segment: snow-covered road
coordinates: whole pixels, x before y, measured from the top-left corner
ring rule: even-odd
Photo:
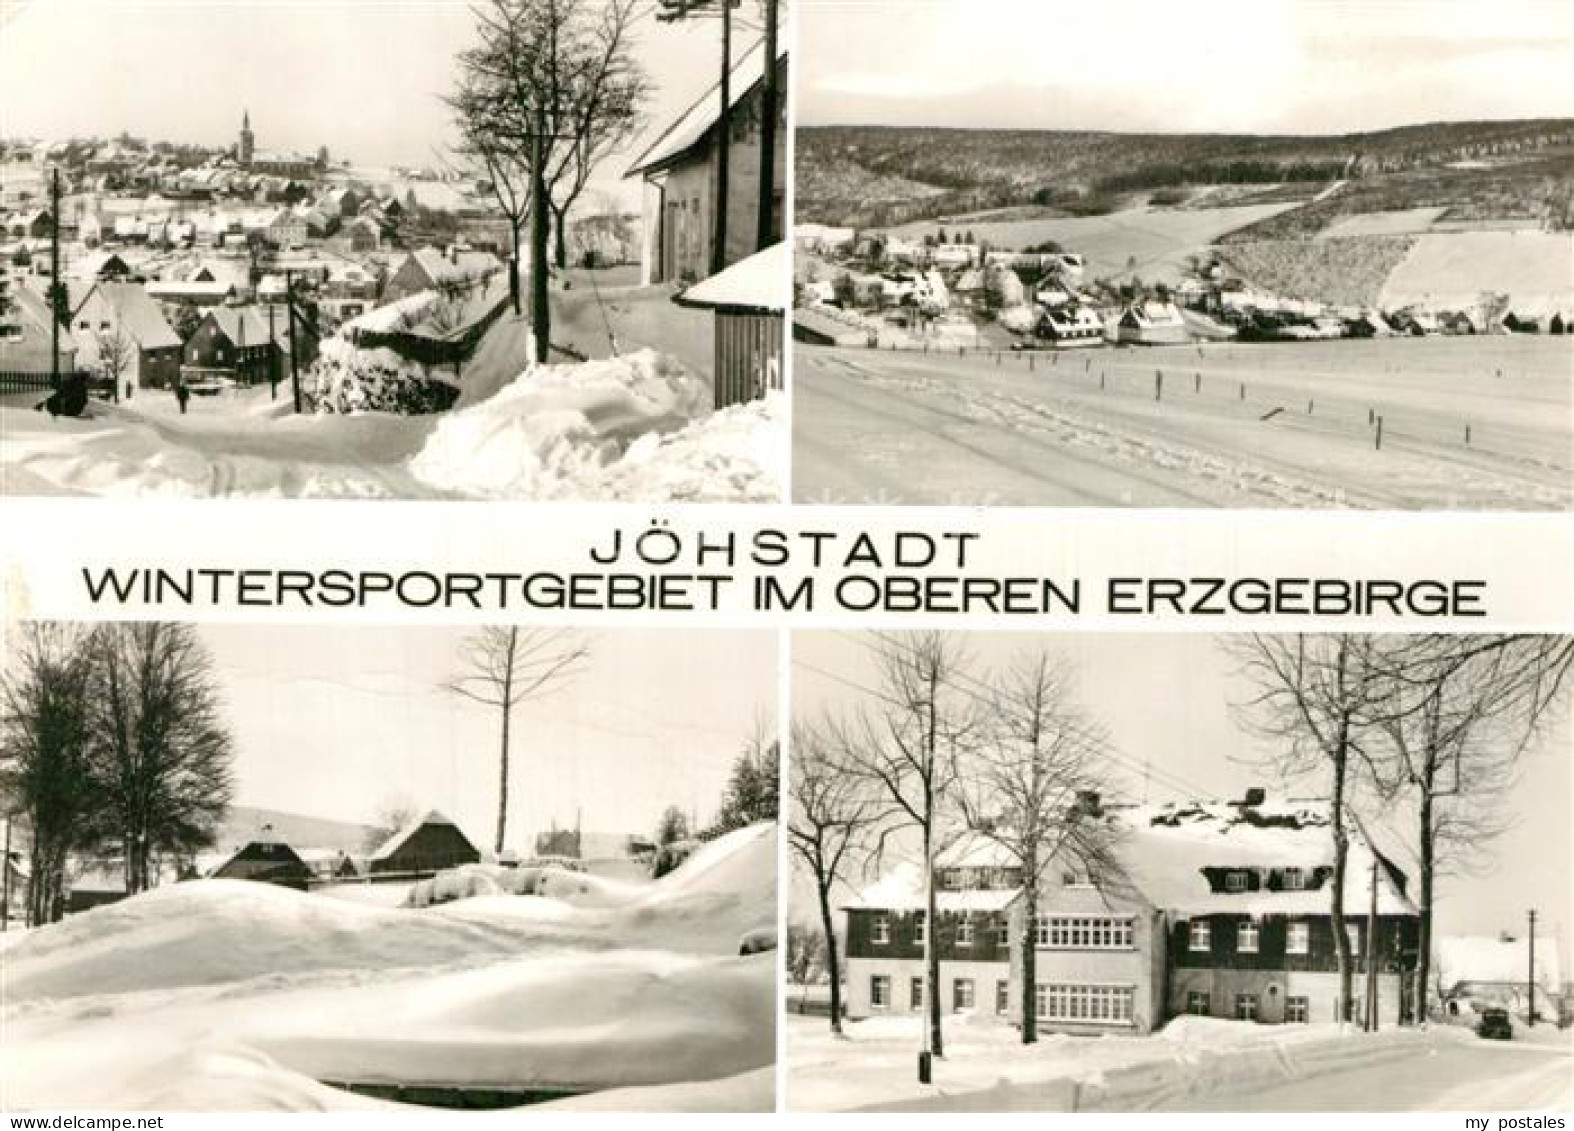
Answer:
[[[1574,1054],[1571,1050],[1482,1041],[1434,1048],[1423,1055],[1368,1066],[1339,1074],[1279,1083],[1247,1091],[1202,1097],[1164,1108],[1173,1111],[1317,1112],[1568,1111],[1574,1108]]]
[[[794,361],[794,498],[800,501],[1036,505],[1565,509],[1574,504],[1574,343],[1567,338],[1476,338],[1095,350],[1057,355],[968,356],[801,347]],[[1381,417],[1385,428],[1380,450],[1372,422]]]

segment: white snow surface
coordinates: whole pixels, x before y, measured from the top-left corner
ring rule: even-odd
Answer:
[[[648,349],[619,358],[571,365],[533,366],[489,400],[443,417],[411,464],[414,475],[432,488],[471,496],[543,499],[616,499],[626,501],[780,501],[785,477],[786,407],[782,395],[709,414],[710,389],[676,360]]]
[[[672,358],[647,350],[614,359],[530,368],[491,397],[449,413],[414,416],[359,409],[419,372],[386,350],[360,351],[330,343],[324,348],[345,350],[355,364],[334,371],[345,378],[340,412],[294,416],[286,387],[279,401],[268,400],[266,388],[227,398],[194,399],[190,416],[177,413],[170,395],[147,390],[125,406],[95,404],[87,420],[56,420],[27,408],[0,406],[0,491],[7,493],[70,493],[109,496],[407,498],[451,497],[658,502],[780,502],[784,495],[789,437],[784,394],[712,413],[709,385]]]
[[[737,955],[739,937],[775,917],[775,826],[761,824],[714,843],[712,864],[653,881],[615,906],[585,907],[550,897],[490,895],[421,910],[384,908],[244,881],[210,880],[171,885],[30,933],[6,952],[0,1090],[6,1109],[347,1110],[391,1107],[320,1083],[324,1080],[492,1088],[554,1087],[587,1092],[564,1106],[758,1110],[771,1105],[774,1046],[774,954]]]

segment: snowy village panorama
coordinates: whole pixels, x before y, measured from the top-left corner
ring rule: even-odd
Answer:
[[[987,20],[965,4],[806,6],[799,15],[794,201],[794,498],[800,501],[1074,506],[1568,510],[1574,495],[1574,98],[1567,79],[1574,41],[1566,4],[1536,4],[1107,4],[1071,6],[1000,0]]]
[[[202,628],[163,622],[94,626],[33,621],[9,636],[0,711],[6,805],[0,1094],[5,1110],[342,1111],[553,1109],[770,1111],[775,1107],[777,866],[776,642],[772,633],[478,629]]]
[[[794,642],[788,831],[792,865],[785,950],[786,1102],[793,1111],[1567,1111],[1574,1097],[1571,1057],[1569,800],[1574,783],[1569,721],[1574,640],[1568,637],[1079,635],[1000,633],[797,633]]]
[[[788,270],[784,243],[787,47],[774,0],[732,8],[634,0],[323,5],[307,19],[272,5],[69,3],[0,6],[0,490],[12,494],[767,502],[783,497],[787,437],[782,346]],[[65,99],[54,81],[67,71],[77,76]],[[358,62],[373,43],[376,68]]]

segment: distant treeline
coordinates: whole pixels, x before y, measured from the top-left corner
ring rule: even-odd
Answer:
[[[1344,160],[1284,162],[1244,159],[1218,162],[1145,164],[1135,169],[1105,177],[1099,183],[1100,190],[1106,192],[1126,192],[1194,184],[1271,184],[1287,182],[1324,182],[1338,179],[1345,175],[1349,162]]]

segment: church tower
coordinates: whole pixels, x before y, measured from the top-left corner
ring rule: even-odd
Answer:
[[[239,136],[238,157],[239,163],[244,167],[249,167],[252,161],[254,150],[254,135],[251,129],[249,119],[249,110],[243,112],[243,121]]]

